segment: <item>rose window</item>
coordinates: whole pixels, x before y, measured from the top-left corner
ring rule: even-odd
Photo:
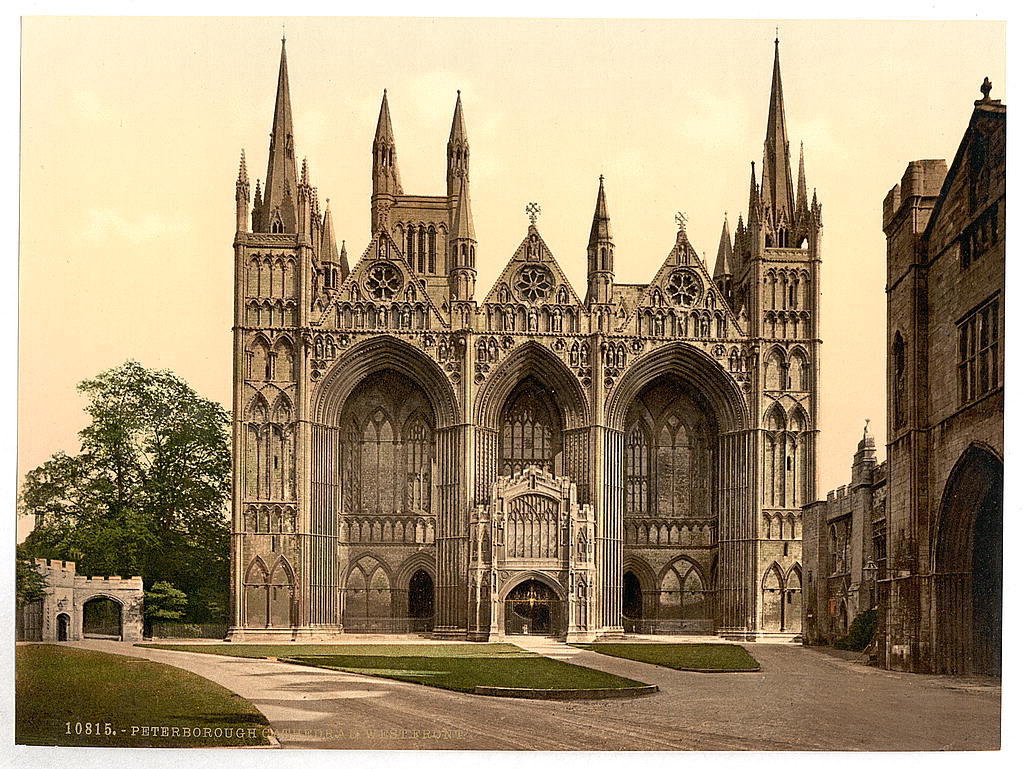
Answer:
[[[384,263],[374,264],[369,270],[366,279],[366,288],[372,298],[380,300],[386,300],[393,299],[397,294],[401,286],[402,279],[398,270],[390,264]]]
[[[519,272],[515,282],[515,288],[517,293],[522,300],[533,303],[546,299],[552,291],[553,281],[551,274],[546,268],[538,266],[531,266],[523,269]]]
[[[672,304],[687,307],[693,306],[699,301],[703,289],[701,279],[691,270],[680,270],[673,273],[668,279],[665,290]]]

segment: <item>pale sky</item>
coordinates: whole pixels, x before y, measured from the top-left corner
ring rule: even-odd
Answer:
[[[648,282],[674,244],[676,210],[686,211],[691,242],[713,262],[725,211],[733,231],[738,213],[746,216],[750,160],[762,161],[776,21],[548,21],[544,20],[285,19],[296,151],[307,158],[322,205],[330,198],[336,229],[353,261],[368,244],[371,145],[382,90],[387,87],[403,187],[408,194],[444,194],[446,144],[457,89],[461,89],[471,149],[472,200],[478,244],[478,300],[526,235],[525,203],[540,203],[539,229],[579,294],[585,294],[585,253],[599,174],[604,174],[616,246],[617,281]],[[59,450],[75,453],[86,418],[75,384],[132,357],[148,367],[172,369],[203,395],[230,407],[234,187],[240,149],[245,148],[251,181],[264,177],[278,66],[282,18],[195,19],[27,18],[23,22],[20,286],[19,478]],[[807,180],[823,204],[822,359],[818,495],[846,482],[865,417],[884,446],[885,241],[881,228],[881,201],[912,159],[953,157],[986,75],[993,81],[992,97],[1005,99],[1005,25],[989,22],[780,22],[779,35],[787,122],[795,175],[800,142],[805,144]]]

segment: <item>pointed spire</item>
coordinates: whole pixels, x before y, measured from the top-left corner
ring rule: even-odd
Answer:
[[[341,273],[341,279],[344,280],[349,275],[350,271],[345,241],[343,239],[341,247],[339,258]]]
[[[457,97],[449,139],[449,147],[454,144],[468,142],[467,133],[464,120],[461,98],[461,90],[457,90]]]
[[[338,249],[336,241],[332,215],[330,208],[330,202],[328,198],[323,218],[323,228],[320,251],[320,257],[321,261],[334,263],[338,261]]]
[[[397,163],[397,157],[386,88],[383,94],[372,150],[373,156],[373,195],[402,195],[401,181]],[[384,222],[377,222],[375,217],[375,229]]]
[[[247,186],[249,182],[247,171],[245,155],[245,150],[242,148],[240,157],[239,172],[237,182],[239,184],[243,184]]]
[[[603,181],[603,174],[599,178],[599,186],[590,236],[589,243],[590,248],[598,245],[600,241],[612,241],[612,235]]]
[[[806,190],[806,186],[803,142],[801,141],[800,146],[796,206],[796,210],[800,213],[805,212],[808,208],[808,204]]]
[[[788,138],[786,128],[779,51],[778,38],[776,38],[774,63],[764,155],[761,190],[764,202],[771,207],[773,216],[777,222],[784,218],[792,222],[794,205]]]
[[[375,136],[374,143],[394,144],[394,138],[387,96],[387,91],[385,87],[383,94]]]
[[[304,157],[302,162],[301,179],[300,183],[304,186],[310,186],[310,179],[309,175],[308,162],[306,157]]]
[[[750,185],[748,203],[748,223],[752,223],[760,219],[761,213],[761,200],[756,179],[755,170],[755,163],[751,160],[751,168]]]
[[[458,199],[452,227],[452,240],[466,239],[475,241],[475,232],[471,210],[468,180],[464,177],[460,177]]]
[[[460,176],[468,178],[468,167],[470,150],[461,101],[461,91],[457,91],[457,97],[447,149],[447,192],[449,199],[458,193]]]
[[[727,214],[724,220],[716,262],[713,276],[716,280],[722,277],[731,276],[732,246]]]
[[[284,232],[295,232],[296,165],[294,151],[294,141],[285,42],[282,37],[282,44],[275,109],[270,141],[270,149],[264,194],[264,214],[262,218],[265,225],[269,225],[274,221],[279,221]],[[273,214],[276,208],[278,212],[276,218]]]

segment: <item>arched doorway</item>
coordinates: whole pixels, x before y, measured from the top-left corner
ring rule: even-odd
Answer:
[[[410,630],[414,632],[423,632],[432,630],[434,625],[434,582],[429,573],[421,569],[414,573],[409,583],[408,594],[408,615],[410,619]]]
[[[624,576],[623,585],[623,614],[626,620],[640,620],[643,616],[643,595],[641,585],[638,577],[631,571],[627,571]]]
[[[536,579],[528,579],[515,586],[505,598],[505,632],[509,635],[559,635],[562,631],[562,602],[551,587]]]
[[[69,640],[69,634],[70,618],[68,614],[64,613],[57,614],[56,623],[56,631],[57,641],[65,641]]]
[[[949,476],[939,515],[935,556],[935,673],[1001,675],[1001,663],[1003,470],[1001,461],[990,450],[972,446],[962,456]]]
[[[106,596],[98,596],[87,601],[83,606],[83,622],[82,629],[83,637],[121,640],[122,636],[122,608],[120,603]]]

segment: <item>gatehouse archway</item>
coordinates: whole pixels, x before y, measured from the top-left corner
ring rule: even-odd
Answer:
[[[57,641],[69,641],[69,636],[70,618],[68,614],[64,613],[57,614],[56,623],[56,631]]]
[[[97,596],[86,601],[83,605],[83,615],[82,634],[84,638],[98,638],[111,640],[121,640],[123,635],[122,624],[122,606],[118,601],[106,596]]]

